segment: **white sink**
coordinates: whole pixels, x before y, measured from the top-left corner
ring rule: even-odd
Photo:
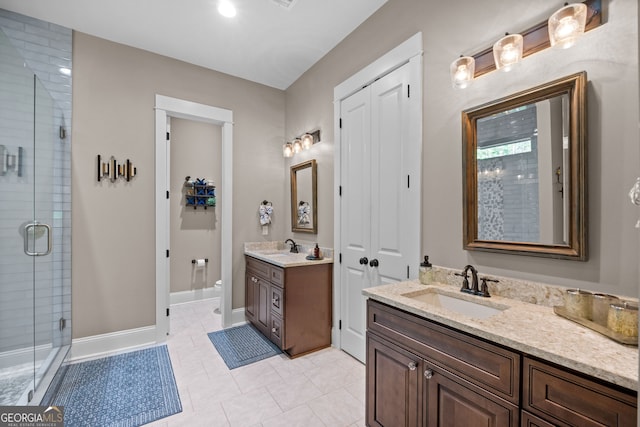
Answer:
[[[402,296],[418,301],[423,302],[436,307],[448,310],[476,319],[485,319],[500,313],[509,307],[499,304],[489,304],[472,301],[441,293],[434,289],[428,289],[426,290],[402,294]]]

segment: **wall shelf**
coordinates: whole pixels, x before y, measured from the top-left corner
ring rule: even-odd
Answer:
[[[195,209],[202,206],[205,210],[209,207],[216,207],[216,194],[215,192],[216,188],[211,181],[205,179],[197,178],[190,181],[190,177],[186,177],[184,187],[185,185],[185,206],[192,207]]]

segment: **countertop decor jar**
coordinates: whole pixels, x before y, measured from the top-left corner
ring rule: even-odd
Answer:
[[[565,306],[567,313],[572,316],[590,320],[592,319],[592,293],[590,292],[579,289],[568,289],[565,294]]]
[[[607,324],[608,328],[617,333],[631,337],[638,336],[638,307],[627,303],[623,303],[621,304],[611,304],[608,313],[608,320]]]
[[[620,301],[618,297],[611,295],[600,293],[594,293],[592,299],[592,318],[593,322],[597,323],[603,326],[607,326],[609,309],[611,304],[616,303]]]

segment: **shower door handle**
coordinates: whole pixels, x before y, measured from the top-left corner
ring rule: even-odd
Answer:
[[[32,223],[27,224],[24,228],[24,251],[26,255],[31,256],[44,256],[50,254],[52,249],[52,237],[51,228],[48,224],[40,223],[35,221]],[[42,228],[46,231],[47,237],[47,250],[44,252],[34,252],[30,251],[29,246],[29,233],[31,230],[34,235],[34,247],[35,245],[35,233],[38,228]]]

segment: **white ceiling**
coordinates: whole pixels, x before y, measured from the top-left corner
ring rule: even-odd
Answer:
[[[269,0],[231,0],[238,10],[235,18],[225,18],[217,13],[217,0],[0,0],[0,8],[30,16],[102,38],[174,58],[284,90],[388,0],[297,0],[289,10]]]

